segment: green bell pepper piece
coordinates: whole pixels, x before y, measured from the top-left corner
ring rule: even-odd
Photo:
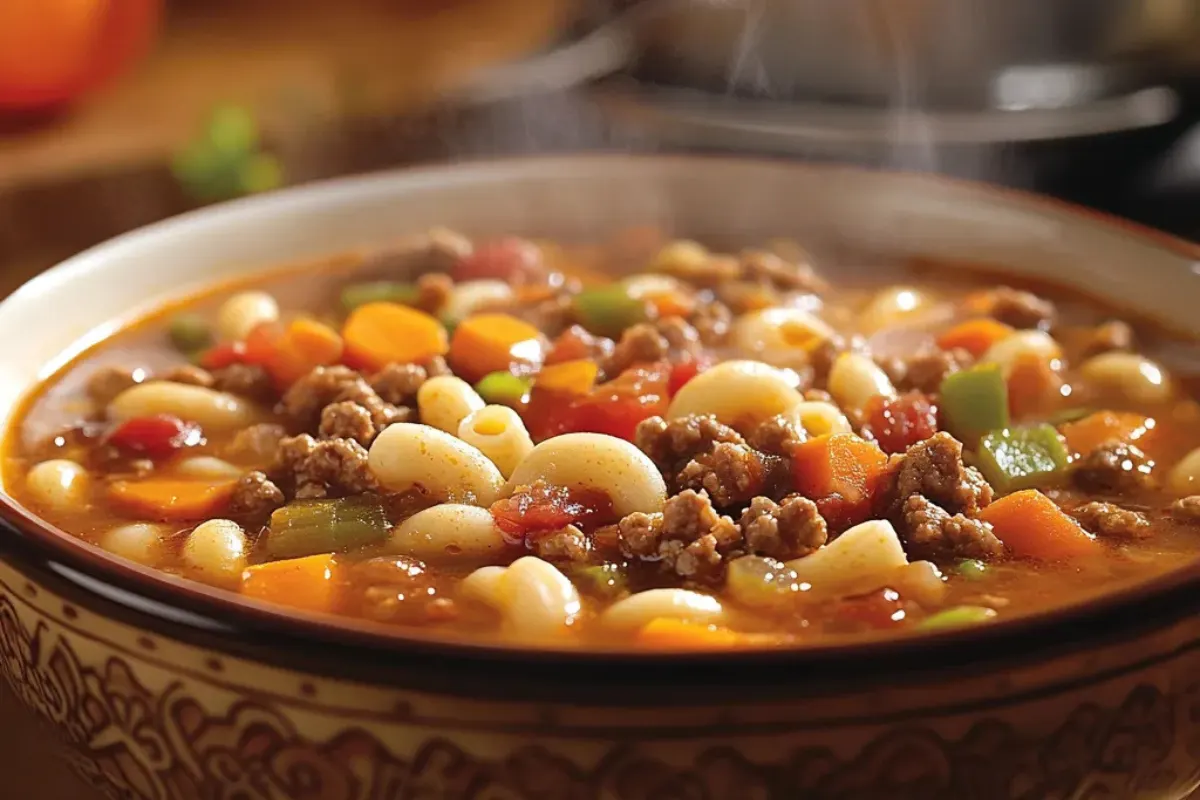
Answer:
[[[497,371],[485,375],[475,386],[476,391],[484,401],[490,404],[506,405],[511,407],[519,404],[531,388],[532,380],[526,377],[520,377],[506,371]]]
[[[989,621],[997,616],[997,612],[988,607],[964,605],[946,609],[928,617],[918,624],[918,629],[925,630],[944,630],[968,626],[983,623]]]
[[[627,328],[647,319],[647,308],[645,302],[630,295],[626,287],[619,283],[581,292],[574,298],[574,309],[579,322],[592,333],[616,338]]]
[[[983,438],[977,454],[978,467],[992,486],[1004,493],[1040,486],[1052,481],[1066,470],[1069,458],[1065,445],[1055,428],[1047,423],[1033,426],[992,431]]]
[[[169,336],[172,343],[181,353],[190,354],[203,350],[211,345],[214,339],[211,327],[203,318],[195,314],[181,314],[172,319],[169,328]]]
[[[360,306],[375,302],[386,302],[410,305],[416,301],[418,294],[416,286],[410,283],[393,281],[375,281],[350,284],[343,288],[341,295],[341,304],[346,311],[352,311]]]
[[[940,385],[941,407],[947,430],[970,448],[987,432],[1005,428],[1009,425],[1008,396],[1007,387],[1003,373],[998,365],[980,365],[967,370],[960,371],[947,376]]]

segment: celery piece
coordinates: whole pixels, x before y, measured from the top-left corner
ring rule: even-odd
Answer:
[[[346,311],[352,311],[360,306],[375,302],[389,302],[410,305],[416,301],[418,294],[416,287],[411,283],[392,281],[376,281],[350,284],[343,288],[341,295],[341,304]]]
[[[982,438],[977,455],[977,464],[984,476],[993,487],[1004,493],[1041,486],[1053,481],[1063,474],[1067,467],[1069,458],[1065,444],[1055,428],[1047,423],[1033,426],[992,431]]]
[[[571,571],[571,577],[579,590],[588,595],[606,600],[613,600],[623,595],[627,590],[627,579],[622,564],[609,563],[603,565],[583,566]]]
[[[942,381],[939,392],[941,408],[947,431],[972,448],[983,435],[991,431],[1006,428],[1009,422],[1007,383],[998,365],[983,365],[951,374]]]
[[[169,328],[168,335],[174,347],[184,354],[191,354],[205,349],[212,345],[214,339],[211,327],[202,317],[194,314],[181,314],[172,319]]]
[[[732,597],[742,604],[756,608],[780,608],[795,600],[800,594],[803,587],[794,570],[773,559],[749,555],[736,558],[728,563],[726,582],[727,588]]]
[[[997,612],[990,608],[979,606],[964,605],[946,609],[926,618],[917,625],[920,630],[944,630],[970,626],[990,621],[997,616]]]
[[[529,392],[532,382],[530,378],[517,376],[507,371],[498,371],[487,374],[475,385],[475,389],[486,403],[504,405],[513,407],[519,404]]]
[[[632,297],[625,286],[618,284],[582,291],[574,298],[574,309],[579,322],[589,331],[596,334],[617,338],[627,328],[647,319],[647,304],[642,300]]]
[[[954,568],[954,572],[961,577],[967,580],[976,581],[983,579],[987,573],[987,567],[985,563],[977,559],[967,559],[958,563]]]
[[[272,560],[288,559],[351,549],[383,541],[389,535],[389,525],[381,498],[371,493],[358,496],[328,500],[297,501],[280,508],[272,513],[264,548],[266,555]]]

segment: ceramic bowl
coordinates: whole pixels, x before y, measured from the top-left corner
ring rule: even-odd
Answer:
[[[5,494],[0,501],[0,670],[18,696],[55,728],[74,767],[109,797],[148,800],[471,798],[475,800],[691,800],[800,798],[949,800],[1029,798],[1182,798],[1200,782],[1200,566],[1188,564],[1151,585],[1039,616],[955,634],[823,649],[674,656],[528,651],[385,636],[365,627],[280,612],[124,563],[47,527]],[[675,157],[589,156],[508,161],[399,172],[322,184],[207,210],[132,233],[79,256],[36,279],[0,305],[0,408],[6,409],[41,376],[123,320],[171,296],[268,265],[372,243],[439,224],[483,236],[508,232],[590,238],[630,225],[658,224],[671,233],[733,244],[793,236],[834,262],[848,253],[988,266],[1067,283],[1194,332],[1200,252],[1179,242],[1037,198],[936,178],[764,161]]]

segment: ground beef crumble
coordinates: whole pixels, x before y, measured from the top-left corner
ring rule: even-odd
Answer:
[[[807,432],[792,419],[785,415],[779,415],[760,423],[749,435],[749,445],[760,451],[787,459],[791,458],[796,448],[807,439]]]
[[[336,438],[353,439],[365,447],[369,447],[379,430],[372,418],[370,411],[357,403],[349,401],[342,401],[326,406],[322,411],[319,429],[319,434],[322,439],[332,439]]]
[[[283,439],[279,444],[275,471],[296,488],[294,494],[297,499],[307,499],[359,494],[378,489],[377,484],[368,467],[367,450],[354,440],[341,438],[318,441],[308,434]]]
[[[743,437],[733,429],[719,422],[714,415],[689,415],[668,422],[661,417],[650,417],[639,424],[635,433],[635,443],[659,468],[665,474],[672,474],[697,455],[712,450],[717,443],[745,444]]]
[[[1121,493],[1149,486],[1153,480],[1150,471],[1151,463],[1140,449],[1133,445],[1116,440],[1104,443],[1078,461],[1072,471],[1074,480],[1081,488],[1094,493]]]
[[[416,280],[417,297],[414,304],[418,308],[428,313],[436,315],[448,301],[454,289],[454,280],[446,274],[434,272],[421,275]]]
[[[268,464],[274,457],[280,441],[287,436],[287,431],[283,426],[271,423],[259,423],[239,431],[235,436],[230,446],[230,455],[240,461],[247,461],[258,464]]]
[[[674,483],[679,488],[705,491],[717,507],[726,508],[747,502],[755,496],[763,493],[767,469],[760,453],[745,445],[719,441],[710,451],[698,454],[679,471]]]
[[[667,360],[680,360],[696,354],[702,349],[699,335],[694,327],[680,317],[668,317],[653,323],[638,323],[626,329],[610,354],[601,361],[601,369],[610,379],[637,364],[647,364]]]
[[[588,561],[592,545],[584,532],[574,525],[568,525],[559,530],[538,532],[527,537],[527,543],[538,557],[553,562],[570,562],[579,563]]]
[[[230,501],[230,510],[235,514],[244,514],[254,516],[265,516],[286,503],[284,493],[261,471],[252,471],[243,476],[235,486]]]
[[[710,302],[697,304],[697,308],[690,316],[688,321],[694,328],[702,345],[712,348],[720,347],[728,343],[733,319],[732,311],[721,302],[715,300]]]
[[[259,401],[267,401],[273,399],[277,394],[274,381],[266,369],[258,365],[242,364],[233,364],[212,372],[213,385],[216,389]]]
[[[748,552],[769,556],[784,561],[808,555],[822,546],[828,539],[827,525],[814,502],[799,495],[788,495],[778,504],[769,498],[760,496],[753,499],[739,521]]]
[[[947,351],[934,348],[919,351],[911,356],[886,359],[878,361],[899,391],[917,390],[927,394],[936,394],[939,390],[942,381],[948,376],[972,365],[974,358],[968,351],[958,348]]]
[[[212,388],[215,384],[214,375],[202,368],[194,365],[185,364],[174,367],[161,376],[161,380],[180,384],[197,386],[205,388]]]
[[[417,393],[429,376],[426,368],[418,364],[404,364],[394,363],[385,367],[370,378],[369,385],[384,402],[396,406],[415,406]]]
[[[122,392],[140,382],[143,372],[117,367],[104,367],[99,369],[90,376],[86,383],[86,391],[90,399],[98,405],[106,405]]]
[[[999,321],[1016,328],[1023,329],[1041,328],[1048,329],[1053,326],[1057,316],[1057,309],[1052,302],[1029,292],[1017,290],[1010,287],[1000,287],[989,292],[986,307],[988,315]]]
[[[819,276],[810,263],[785,259],[776,254],[765,251],[753,250],[744,252],[740,259],[741,274],[744,279],[768,284],[780,290],[816,294],[823,294],[829,290],[829,284]]]
[[[1132,349],[1134,341],[1133,329],[1127,323],[1117,320],[1110,320],[1099,325],[1088,332],[1083,347],[1083,357],[1088,357],[1114,351],[1128,351]]]
[[[1098,536],[1109,538],[1133,540],[1148,537],[1152,532],[1150,523],[1144,514],[1135,511],[1124,509],[1114,504],[1105,502],[1090,502],[1074,510],[1073,515],[1084,529]]]
[[[964,464],[962,457],[962,444],[948,433],[940,432],[926,440],[912,445],[890,465],[889,474],[894,474],[894,486],[889,493],[901,505],[914,495],[922,495],[951,514],[974,516],[992,501],[994,490],[977,470]]]
[[[346,366],[338,366],[318,367],[292,385],[283,396],[280,402],[280,410],[305,430],[314,430],[319,421],[321,412],[325,406],[337,400],[345,390],[365,387],[370,390],[359,374]]]
[[[699,579],[713,578],[718,572],[723,559],[741,545],[741,532],[730,517],[719,515],[706,494],[688,490],[667,499],[661,514],[634,513],[623,518],[618,525],[618,543],[625,557],[663,563],[664,568],[684,578]]]
[[[941,560],[949,558],[966,558],[985,559],[999,557],[1004,554],[1004,546],[985,523],[959,514],[950,515],[946,510],[919,494],[912,494],[905,500],[901,509],[902,524],[899,531],[906,550],[911,558]]]

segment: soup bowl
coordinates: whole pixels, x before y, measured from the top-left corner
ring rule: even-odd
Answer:
[[[121,561],[38,520],[5,492],[0,500],[0,671],[18,697],[54,728],[72,765],[107,796],[151,800],[183,798],[407,798],[693,800],[728,798],[1182,798],[1200,784],[1200,568],[1188,562],[1152,582],[1044,613],[960,632],[838,645],[707,653],[584,652],[426,639],[266,606]],[[126,235],[48,271],[0,304],[1,391],[6,416],[37,381],[119,325],[172,297],[270,265],[358,247],[441,224],[478,236],[511,233],[592,239],[623,228],[647,225],[720,245],[792,237],[835,266],[857,258],[975,265],[1065,284],[1194,334],[1200,250],[1169,238],[1038,198],[931,177],[766,161],[680,157],[586,156],[505,161],[398,172],[321,184],[206,210]]]

